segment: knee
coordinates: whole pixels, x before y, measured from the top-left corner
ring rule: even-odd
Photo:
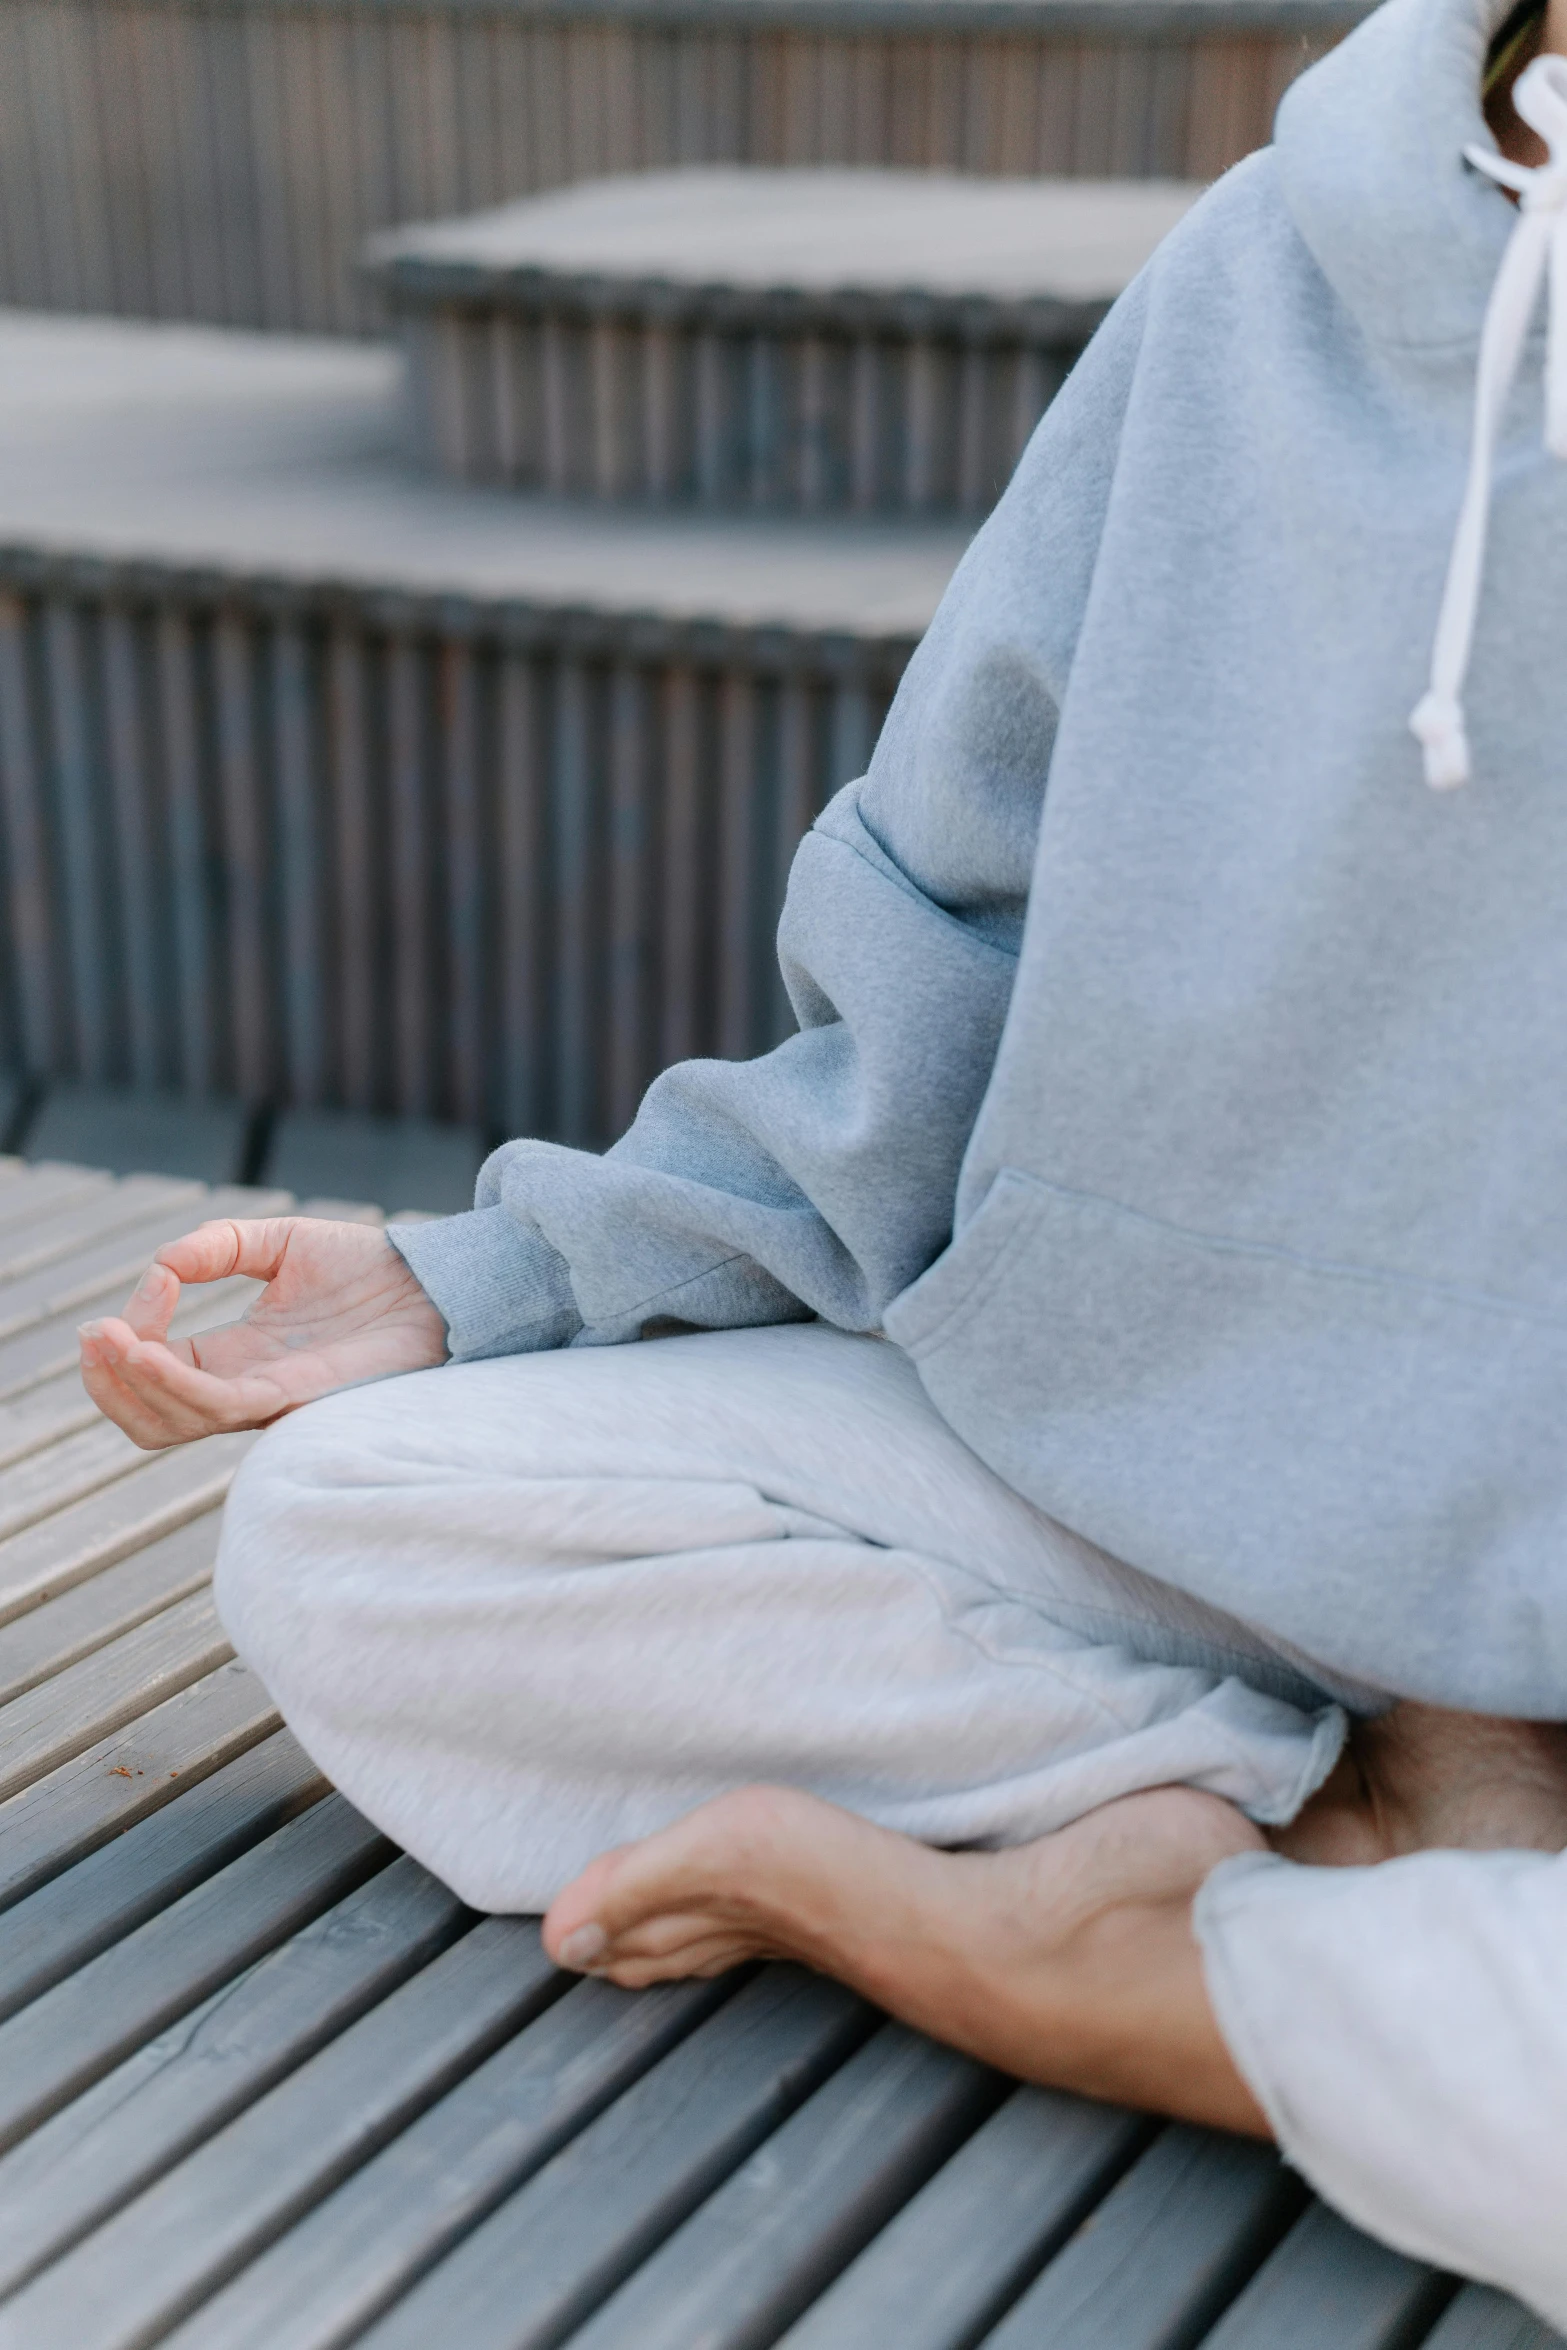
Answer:
[[[269,1681],[280,1655],[298,1659],[309,1654],[312,1632],[342,1561],[341,1519],[345,1498],[376,1475],[373,1449],[356,1446],[351,1416],[336,1408],[352,1399],[346,1394],[310,1406],[282,1420],[265,1433],[240,1464],[225,1505],[214,1577],[214,1593],[219,1615],[238,1653]]]

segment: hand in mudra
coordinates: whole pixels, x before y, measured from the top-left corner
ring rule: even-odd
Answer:
[[[441,1363],[447,1351],[443,1318],[381,1230],[366,1225],[303,1217],[211,1222],[159,1250],[123,1314],[81,1325],[81,1376],[98,1408],[145,1449],[159,1449],[219,1432],[259,1427],[336,1388]],[[188,1339],[169,1339],[169,1324],[184,1284],[213,1282],[239,1274],[267,1284],[243,1319]]]

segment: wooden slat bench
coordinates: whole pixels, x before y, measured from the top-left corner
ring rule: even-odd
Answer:
[[[144,1457],[94,1418],[73,1373],[75,1319],[118,1301],[153,1245],[208,1212],[268,1212],[281,1196],[0,1162],[0,2350],[332,2350],[352,2342],[384,2350],[765,2350],[1383,2350],[1544,2350],[1555,2338],[1512,2303],[1382,2250],[1325,2211],[1266,2149],[1016,2086],[880,2017],[838,1986],[782,1965],[636,1995],[555,1973],[530,1919],[478,1918],[330,1791],[226,1645],[206,1594],[223,1492],[247,1439]],[[233,1282],[181,1309],[185,1329],[233,1315],[250,1286]]]

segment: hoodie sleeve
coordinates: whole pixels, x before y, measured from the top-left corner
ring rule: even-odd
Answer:
[[[1120,301],[1035,434],[1007,493],[968,551],[901,685],[866,776],[838,794],[799,847],[791,873],[777,946],[799,1033],[754,1062],[688,1061],[657,1078],[627,1134],[602,1156],[535,1141],[508,1142],[485,1162],[472,1213],[389,1233],[447,1321],[452,1359],[633,1338],[658,1319],[719,1328],[818,1316],[848,1330],[877,1329],[885,1307],[949,1242],[958,1170],[990,1073],[1010,999],[1057,716],[1095,561],[1141,329],[1143,280]]]

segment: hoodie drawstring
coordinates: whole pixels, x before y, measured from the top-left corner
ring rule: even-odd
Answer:
[[[1411,715],[1411,729],[1424,748],[1426,782],[1437,791],[1467,782],[1471,770],[1462,699],[1479,602],[1497,445],[1505,412],[1543,281],[1548,279],[1545,441],[1551,454],[1567,459],[1567,57],[1537,57],[1513,87],[1515,111],[1548,143],[1549,162],[1533,169],[1512,163],[1488,149],[1471,146],[1465,151],[1470,164],[1520,197],[1520,214],[1497,276],[1482,329],[1468,480],[1448,570],[1434,645],[1429,689]]]

